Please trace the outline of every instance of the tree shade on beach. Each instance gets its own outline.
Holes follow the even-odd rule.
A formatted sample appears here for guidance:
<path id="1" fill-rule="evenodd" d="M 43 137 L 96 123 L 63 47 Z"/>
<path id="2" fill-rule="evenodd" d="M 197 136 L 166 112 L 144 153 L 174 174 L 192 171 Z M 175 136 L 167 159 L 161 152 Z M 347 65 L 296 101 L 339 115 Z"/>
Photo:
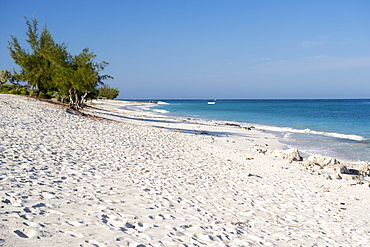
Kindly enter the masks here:
<path id="1" fill-rule="evenodd" d="M 14 79 L 18 81 L 26 81 L 35 91 L 37 97 L 42 93 L 54 91 L 58 93 L 62 101 L 69 100 L 71 107 L 77 109 L 81 107 L 88 95 L 91 97 L 97 95 L 98 85 L 104 85 L 103 80 L 114 77 L 107 75 L 100 75 L 99 72 L 103 70 L 109 64 L 104 61 L 98 63 L 94 61 L 96 55 L 87 48 L 83 49 L 81 53 L 77 55 L 71 55 L 67 50 L 67 45 L 64 43 L 59 44 L 54 41 L 45 24 L 39 34 L 38 21 L 34 17 L 31 22 L 26 18 L 28 43 L 32 51 L 22 48 L 17 37 L 12 35 L 9 44 L 9 52 L 14 61 L 21 69 L 19 73 L 15 72 L 13 74 Z"/>

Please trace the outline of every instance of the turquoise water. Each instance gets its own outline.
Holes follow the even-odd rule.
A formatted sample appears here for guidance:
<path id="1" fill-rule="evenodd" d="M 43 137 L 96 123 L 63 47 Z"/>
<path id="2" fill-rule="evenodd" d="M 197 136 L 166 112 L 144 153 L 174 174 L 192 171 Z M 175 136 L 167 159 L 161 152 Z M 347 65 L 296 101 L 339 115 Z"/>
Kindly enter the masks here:
<path id="1" fill-rule="evenodd" d="M 247 126 L 253 125 L 253 126 L 273 132 L 278 136 L 280 142 L 292 147 L 296 147 L 303 153 L 307 155 L 312 154 L 320 154 L 335 157 L 341 160 L 353 162 L 366 161 L 370 161 L 370 119 L 370 100 L 362 99 L 354 100 L 215 100 L 164 100 L 155 107 L 149 110 L 174 117 L 190 118 L 223 122 L 232 122 Z M 214 104 L 208 104 L 208 102 L 217 102 Z"/>

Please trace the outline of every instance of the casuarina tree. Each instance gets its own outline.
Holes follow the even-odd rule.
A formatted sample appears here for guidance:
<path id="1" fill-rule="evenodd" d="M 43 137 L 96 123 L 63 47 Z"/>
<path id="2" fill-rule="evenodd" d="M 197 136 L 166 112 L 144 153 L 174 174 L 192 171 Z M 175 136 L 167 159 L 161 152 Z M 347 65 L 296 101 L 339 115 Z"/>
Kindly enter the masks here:
<path id="1" fill-rule="evenodd" d="M 9 43 L 9 48 L 10 54 L 16 64 L 20 66 L 21 71 L 16 75 L 20 81 L 27 81 L 35 90 L 37 97 L 39 92 L 53 87 L 52 80 L 52 66 L 50 61 L 46 57 L 52 48 L 56 45 L 50 33 L 44 25 L 40 35 L 38 31 L 38 21 L 34 18 L 31 23 L 26 17 L 26 23 L 28 27 L 27 34 L 27 42 L 32 50 L 29 51 L 22 48 L 16 36 L 11 35 L 11 40 Z"/>
<path id="2" fill-rule="evenodd" d="M 31 52 L 22 48 L 16 36 L 11 36 L 12 40 L 9 43 L 9 48 L 10 54 L 13 59 L 20 67 L 21 71 L 15 75 L 19 80 L 28 82 L 36 90 L 36 97 L 40 92 L 47 91 L 57 91 L 61 96 L 70 98 L 70 107 L 77 109 L 81 108 L 87 96 L 90 92 L 97 91 L 98 86 L 103 84 L 102 80 L 114 78 L 108 75 L 100 75 L 99 72 L 103 70 L 109 64 L 105 62 L 98 63 L 94 61 L 96 55 L 91 52 L 88 48 L 83 49 L 81 53 L 77 55 L 71 55 L 67 50 L 66 44 L 61 44 L 55 43 L 50 33 L 44 25 L 40 35 L 38 31 L 38 21 L 34 18 L 31 23 L 27 18 L 26 23 L 28 27 L 27 34 L 27 41 L 31 49 Z"/>

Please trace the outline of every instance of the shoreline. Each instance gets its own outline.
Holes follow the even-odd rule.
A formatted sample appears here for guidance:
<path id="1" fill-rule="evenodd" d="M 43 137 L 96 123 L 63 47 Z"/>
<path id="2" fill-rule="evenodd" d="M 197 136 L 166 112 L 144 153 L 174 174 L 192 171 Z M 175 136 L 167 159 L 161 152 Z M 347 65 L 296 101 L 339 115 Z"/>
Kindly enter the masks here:
<path id="1" fill-rule="evenodd" d="M 244 122 L 229 120 L 198 118 L 182 116 L 172 112 L 170 107 L 171 112 L 167 112 L 168 109 L 159 107 L 158 110 L 154 109 L 154 111 L 172 119 L 187 119 L 200 122 L 204 121 L 209 122 L 223 124 L 239 125 L 242 127 L 254 126 L 256 129 L 260 129 L 278 136 L 278 140 L 281 144 L 291 148 L 295 147 L 299 149 L 302 154 L 307 157 L 312 155 L 319 154 L 327 156 L 334 157 L 342 162 L 353 163 L 359 164 L 363 162 L 370 162 L 370 157 L 367 152 L 369 147 L 368 138 L 354 133 L 351 134 L 343 132 L 338 132 L 308 129 L 268 125 L 252 123 L 254 121 Z M 138 106 L 137 108 L 145 112 L 150 110 L 149 107 L 142 107 Z M 336 145 L 343 142 L 343 145 Z M 336 148 L 328 148 L 332 146 Z"/>
<path id="2" fill-rule="evenodd" d="M 159 114 L 155 112 L 150 112 L 139 110 L 126 109 L 127 106 L 134 105 L 147 105 L 154 104 L 150 107 L 155 107 L 155 104 L 148 102 L 135 102 L 119 100 L 109 101 L 111 100 L 94 100 L 91 105 L 98 105 L 108 111 L 112 109 L 120 110 L 125 114 L 129 114 L 132 112 L 136 112 L 135 116 L 144 119 L 165 119 L 171 121 L 194 124 L 202 131 L 198 132 L 194 131 L 194 134 L 199 134 L 225 137 L 225 136 L 212 133 L 212 129 L 222 129 L 215 132 L 229 132 L 228 138 L 234 143 L 239 143 L 232 148 L 243 149 L 247 149 L 270 154 L 281 157 L 285 157 L 284 152 L 289 150 L 296 149 L 296 147 L 279 142 L 276 133 L 285 133 L 276 131 L 262 129 L 252 126 L 246 127 L 237 122 L 222 120 L 223 121 L 203 120 L 199 120 L 191 118 L 179 117 L 173 117 L 163 114 Z M 314 153 L 301 155 L 297 149 L 298 154 L 306 164 L 307 166 L 308 160 L 314 161 L 318 165 L 322 167 L 328 165 L 347 166 L 354 169 L 361 169 L 361 165 L 367 163 L 370 167 L 370 161 L 349 162 L 328 156 L 315 154 Z M 242 140 L 244 138 L 251 145 L 246 145 Z M 182 125 L 182 128 L 189 129 L 186 125 Z M 262 148 L 262 151 L 257 149 Z"/>
<path id="3" fill-rule="evenodd" d="M 360 140 L 360 136 L 354 135 L 317 131 L 305 129 L 296 129 L 289 127 L 283 127 L 255 124 L 247 124 L 242 122 L 234 121 L 211 119 L 189 117 L 177 115 L 168 115 L 167 110 L 157 110 L 149 111 L 148 108 L 155 107 L 158 105 L 152 102 L 137 102 L 121 100 L 115 100 L 119 105 L 121 103 L 123 110 L 136 111 L 142 112 L 144 114 L 153 115 L 158 117 L 162 117 L 178 121 L 183 121 L 197 123 L 208 123 L 218 125 L 225 125 L 248 129 L 251 127 L 256 130 L 263 131 L 276 137 L 275 139 L 280 145 L 280 147 L 271 147 L 274 149 L 279 148 L 283 149 L 298 148 L 293 144 L 284 143 L 284 136 L 292 134 L 304 134 L 319 138 L 334 138 L 339 140 L 343 140 L 349 144 L 352 142 L 369 145 L 365 138 Z M 322 155 L 334 158 L 342 163 L 359 164 L 366 162 L 370 162 L 370 160 L 360 158 L 356 161 L 352 158 L 356 156 L 348 157 L 342 156 L 338 158 L 334 150 L 327 150 L 330 154 L 334 151 L 333 155 L 321 153 L 319 154 Z M 317 153 L 309 148 L 308 151 L 303 151 L 300 148 L 304 148 L 302 145 L 299 149 L 301 156 L 307 158 L 311 156 L 317 155 Z M 105 104 L 98 100 L 96 103 Z M 131 105 L 135 106 L 131 109 Z M 165 104 L 165 102 L 159 101 Z M 139 106 L 143 105 L 143 107 Z"/>
<path id="4" fill-rule="evenodd" d="M 296 154 L 279 151 L 282 147 L 270 133 L 205 122 L 184 122 L 140 112 L 119 109 L 123 103 L 114 101 L 94 102 L 91 108 L 87 108 L 83 111 L 99 118 L 84 117 L 67 111 L 59 106 L 19 96 L 0 94 L 1 140 L 0 207 L 0 243 L 6 246 L 178 246 L 184 245 L 225 246 L 265 245 L 280 246 L 312 246 L 319 245 L 342 246 L 366 246 L 370 244 L 370 205 L 369 184 L 355 175 L 339 173 L 337 164 L 328 164 L 323 167 L 297 160 Z M 328 178 L 333 174 L 341 174 L 342 179 Z"/>
<path id="5" fill-rule="evenodd" d="M 216 128 L 222 130 L 216 130 L 216 132 L 222 133 L 218 136 L 227 136 L 232 139 L 237 137 L 240 138 L 249 138 L 249 141 L 255 143 L 253 144 L 269 147 L 272 149 L 288 149 L 287 146 L 278 142 L 272 133 L 256 128 L 245 128 L 227 121 L 223 124 L 205 120 L 200 120 L 185 118 L 173 118 L 160 114 L 138 110 L 138 111 L 123 109 L 121 109 L 130 105 L 141 105 L 139 104 L 147 105 L 151 103 L 143 102 L 136 102 L 116 100 L 112 101 L 108 100 L 94 100 L 91 105 L 97 107 L 110 111 L 112 108 L 116 111 L 120 111 L 124 114 L 133 115 L 136 117 L 143 119 L 157 120 L 158 126 L 165 126 L 160 124 L 160 120 L 171 121 L 176 124 L 181 128 L 189 130 L 188 124 L 192 124 L 196 126 L 192 128 L 194 134 L 211 135 L 218 135 L 214 133 Z M 221 134 L 224 132 L 230 134 Z M 246 148 L 243 146 L 239 148 Z M 230 140 L 233 141 L 237 140 Z"/>

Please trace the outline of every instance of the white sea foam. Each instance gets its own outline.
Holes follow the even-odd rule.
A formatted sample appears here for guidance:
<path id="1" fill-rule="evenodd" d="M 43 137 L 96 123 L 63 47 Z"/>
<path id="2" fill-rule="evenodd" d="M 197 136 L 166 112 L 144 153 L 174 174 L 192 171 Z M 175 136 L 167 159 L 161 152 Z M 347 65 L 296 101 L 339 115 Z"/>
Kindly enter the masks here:
<path id="1" fill-rule="evenodd" d="M 363 141 L 367 139 L 363 137 L 358 135 L 352 135 L 337 133 L 327 132 L 317 131 L 309 129 L 297 129 L 289 127 L 267 126 L 269 125 L 259 125 L 248 123 L 243 123 L 232 121 L 215 121 L 222 124 L 228 123 L 237 124 L 243 127 L 247 127 L 252 125 L 257 128 L 260 129 L 264 130 L 277 132 L 294 133 L 310 134 L 319 135 L 337 138 L 352 140 L 357 141 Z"/>
<path id="2" fill-rule="evenodd" d="M 153 107 L 156 105 L 154 104 L 140 104 L 136 105 L 136 104 L 134 105 L 129 105 L 122 108 L 123 109 L 125 109 L 133 111 L 150 111 L 152 106 Z"/>
<path id="3" fill-rule="evenodd" d="M 165 110 L 155 109 L 152 111 L 157 112 L 163 114 L 169 113 L 169 111 Z"/>
<path id="4" fill-rule="evenodd" d="M 338 133 L 327 132 L 317 131 L 309 129 L 296 129 L 288 127 L 267 126 L 266 126 L 257 126 L 258 128 L 271 131 L 283 132 L 300 133 L 311 134 L 320 135 L 338 138 L 352 140 L 357 141 L 361 141 L 365 140 L 365 138 L 361 136 L 357 135 L 350 135 Z"/>
<path id="5" fill-rule="evenodd" d="M 158 101 L 157 104 L 162 105 L 168 105 L 169 103 L 161 101 Z"/>

